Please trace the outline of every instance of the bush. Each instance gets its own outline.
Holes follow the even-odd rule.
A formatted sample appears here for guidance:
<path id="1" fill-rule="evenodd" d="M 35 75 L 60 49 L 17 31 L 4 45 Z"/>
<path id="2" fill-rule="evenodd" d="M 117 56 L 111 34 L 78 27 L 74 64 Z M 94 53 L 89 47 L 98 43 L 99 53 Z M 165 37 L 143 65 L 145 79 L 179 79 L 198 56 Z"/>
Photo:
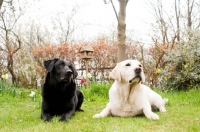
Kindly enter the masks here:
<path id="1" fill-rule="evenodd" d="M 189 38 L 186 40 L 182 40 L 182 42 L 178 43 L 174 49 L 169 52 L 167 57 L 165 57 L 167 64 L 163 70 L 163 74 L 161 74 L 160 78 L 164 79 L 166 81 L 162 81 L 162 85 L 161 86 L 166 90 L 176 90 L 174 89 L 181 90 L 188 90 L 188 89 L 197 87 L 200 83 L 200 35 L 200 31 L 196 31 L 194 32 L 190 32 L 186 35 L 182 37 L 185 38 Z"/>

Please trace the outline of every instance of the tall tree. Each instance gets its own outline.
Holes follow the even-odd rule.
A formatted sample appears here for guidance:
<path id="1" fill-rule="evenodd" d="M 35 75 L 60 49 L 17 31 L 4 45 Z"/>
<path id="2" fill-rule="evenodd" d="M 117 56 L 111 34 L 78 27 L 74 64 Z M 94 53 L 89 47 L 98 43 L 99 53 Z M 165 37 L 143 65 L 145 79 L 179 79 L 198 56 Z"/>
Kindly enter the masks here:
<path id="1" fill-rule="evenodd" d="M 6 0 L 8 1 L 2 0 L 0 0 L 0 11 L 3 4 L 3 2 L 4 2 L 8 3 L 12 5 L 12 0 Z"/>
<path id="2" fill-rule="evenodd" d="M 194 0 L 187 0 L 187 22 L 188 20 L 187 25 L 190 30 L 192 26 L 192 15 L 194 4 Z"/>
<path id="3" fill-rule="evenodd" d="M 0 0 L 0 10 L 2 5 L 3 4 L 3 0 Z"/>
<path id="4" fill-rule="evenodd" d="M 18 51 L 21 47 L 21 43 L 22 43 L 21 39 L 15 29 L 16 29 L 16 24 L 21 16 L 23 14 L 18 14 L 16 13 L 14 8 L 13 7 L 11 3 L 11 5 L 2 12 L 1 11 L 0 17 L 0 21 L 1 21 L 0 25 L 0 29 L 2 33 L 3 34 L 0 34 L 1 39 L 0 39 L 3 45 L 3 48 L 1 48 L 2 52 L 3 50 L 6 55 L 7 63 L 7 68 L 10 73 L 12 77 L 12 81 L 13 83 L 17 82 L 17 77 L 14 70 L 14 56 Z"/>
<path id="5" fill-rule="evenodd" d="M 180 14 L 181 16 L 180 11 L 180 0 L 176 1 L 178 0 L 175 0 L 175 5 L 174 3 L 175 11 L 176 24 L 177 28 L 177 41 L 180 41 Z M 178 3 L 177 4 L 177 2 L 178 2 Z"/>
<path id="6" fill-rule="evenodd" d="M 117 19 L 118 25 L 118 47 L 117 58 L 117 62 L 119 62 L 125 60 L 127 58 L 126 55 L 126 21 L 125 23 L 126 15 L 126 7 L 129 0 L 118 0 L 119 4 L 119 13 L 117 14 L 115 7 L 112 0 L 110 0 L 111 3 Z M 106 3 L 106 0 L 103 1 Z"/>
<path id="7" fill-rule="evenodd" d="M 79 25 L 75 23 L 74 19 L 75 19 L 76 14 L 79 12 L 80 8 L 78 5 L 74 5 L 73 4 L 72 9 L 68 7 L 67 6 L 66 4 L 65 8 L 69 10 L 65 12 L 60 12 L 54 15 L 56 15 L 55 19 L 54 17 L 52 21 L 53 23 L 53 27 L 55 27 L 54 31 L 55 31 L 58 37 L 58 41 L 61 43 L 69 42 L 72 38 L 72 34 L 74 33 L 76 29 L 81 28 L 80 23 Z"/>

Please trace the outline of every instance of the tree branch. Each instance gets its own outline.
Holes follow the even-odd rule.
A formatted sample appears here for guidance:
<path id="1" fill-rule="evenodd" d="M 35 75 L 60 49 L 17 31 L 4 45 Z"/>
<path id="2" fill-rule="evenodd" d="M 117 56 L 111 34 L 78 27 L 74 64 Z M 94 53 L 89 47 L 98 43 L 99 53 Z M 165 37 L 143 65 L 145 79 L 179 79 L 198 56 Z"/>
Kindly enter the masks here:
<path id="1" fill-rule="evenodd" d="M 119 19 L 114 5 L 112 0 L 110 0 L 115 14 L 116 18 L 118 22 L 119 25 Z"/>

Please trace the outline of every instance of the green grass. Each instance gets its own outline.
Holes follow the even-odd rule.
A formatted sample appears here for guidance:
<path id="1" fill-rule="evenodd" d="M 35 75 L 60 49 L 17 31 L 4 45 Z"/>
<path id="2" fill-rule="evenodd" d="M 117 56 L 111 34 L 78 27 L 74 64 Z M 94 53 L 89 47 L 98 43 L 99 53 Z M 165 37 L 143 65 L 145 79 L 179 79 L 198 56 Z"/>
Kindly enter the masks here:
<path id="1" fill-rule="evenodd" d="M 160 116 L 160 120 L 150 120 L 143 116 L 130 117 L 126 118 L 116 117 L 109 117 L 98 119 L 93 119 L 92 116 L 97 113 L 101 112 L 102 109 L 106 106 L 108 99 L 107 93 L 110 86 L 105 84 L 99 85 L 92 84 L 91 89 L 81 89 L 84 93 L 85 99 L 82 107 L 84 110 L 84 112 L 78 112 L 67 122 L 59 122 L 59 117 L 55 117 L 52 122 L 43 122 L 40 118 L 41 101 L 40 90 L 36 91 L 36 99 L 27 96 L 30 94 L 30 90 L 18 89 L 17 88 L 15 96 L 8 92 L 0 92 L 0 132 L 61 132 L 59 131 L 68 132 L 144 132 L 148 131 L 167 132 L 195 132 L 200 131 L 200 89 L 192 90 L 185 92 L 166 92 L 156 91 L 164 97 L 170 99 L 166 106 L 167 112 L 165 113 L 155 112 Z M 21 92 L 23 91 L 23 97 Z"/>

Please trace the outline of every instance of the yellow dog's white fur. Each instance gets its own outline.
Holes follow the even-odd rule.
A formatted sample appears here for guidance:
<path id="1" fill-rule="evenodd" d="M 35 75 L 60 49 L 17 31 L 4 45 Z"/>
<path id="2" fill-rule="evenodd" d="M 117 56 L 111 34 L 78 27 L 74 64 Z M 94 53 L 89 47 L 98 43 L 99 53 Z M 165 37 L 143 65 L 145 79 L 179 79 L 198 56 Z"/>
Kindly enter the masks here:
<path id="1" fill-rule="evenodd" d="M 164 107 L 165 104 L 161 96 L 152 90 L 148 87 L 140 83 L 145 81 L 145 78 L 142 66 L 140 62 L 136 60 L 126 60 L 117 64 L 115 68 L 111 71 L 110 76 L 111 78 L 115 79 L 115 81 L 109 91 L 109 102 L 102 112 L 93 116 L 93 118 L 100 118 L 108 116 L 118 116 L 125 117 L 134 116 L 140 114 L 144 114 L 147 118 L 157 120 L 155 119 L 160 119 L 158 115 L 152 112 L 152 108 L 154 110 L 158 110 L 161 112 L 166 112 L 165 105 Z"/>

